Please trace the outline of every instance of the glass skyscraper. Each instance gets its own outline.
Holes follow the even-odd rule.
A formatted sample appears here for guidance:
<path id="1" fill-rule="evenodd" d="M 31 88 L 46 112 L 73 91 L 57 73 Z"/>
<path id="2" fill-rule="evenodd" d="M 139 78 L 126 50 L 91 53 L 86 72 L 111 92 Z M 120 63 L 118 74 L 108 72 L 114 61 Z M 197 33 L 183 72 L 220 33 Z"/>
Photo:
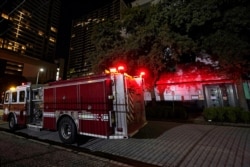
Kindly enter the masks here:
<path id="1" fill-rule="evenodd" d="M 56 74 L 58 70 L 55 62 L 56 56 L 56 47 L 60 17 L 61 7 L 61 0 L 1 0 L 0 3 L 0 70 L 0 85 L 6 86 L 8 81 L 11 82 L 15 81 L 19 78 L 26 78 L 30 82 L 35 82 L 37 73 L 41 67 L 45 68 L 45 72 L 40 75 L 40 81 L 45 82 L 48 80 L 53 80 L 56 78 Z M 0 91 L 4 88 L 0 87 Z"/>
<path id="2" fill-rule="evenodd" d="M 10 50 L 19 53 L 19 54 L 48 61 L 54 61 L 55 56 L 56 42 L 58 30 L 60 11 L 60 1 L 58 0 L 10 0 L 1 1 L 0 7 L 1 11 L 0 25 L 1 29 L 0 38 L 0 48 Z"/>
<path id="3" fill-rule="evenodd" d="M 121 10 L 127 7 L 126 2 L 125 4 L 123 0 L 115 0 L 99 8 L 88 13 L 88 14 L 77 19 L 74 19 L 72 23 L 71 34 L 70 45 L 69 58 L 67 72 L 67 78 L 69 78 L 81 76 L 88 75 L 92 73 L 91 68 L 91 63 L 90 59 L 87 55 L 92 52 L 94 51 L 94 47 L 91 42 L 91 32 L 92 34 L 94 24 L 96 24 L 101 21 L 105 21 L 107 19 L 111 19 L 115 20 L 120 19 L 121 15 Z"/>

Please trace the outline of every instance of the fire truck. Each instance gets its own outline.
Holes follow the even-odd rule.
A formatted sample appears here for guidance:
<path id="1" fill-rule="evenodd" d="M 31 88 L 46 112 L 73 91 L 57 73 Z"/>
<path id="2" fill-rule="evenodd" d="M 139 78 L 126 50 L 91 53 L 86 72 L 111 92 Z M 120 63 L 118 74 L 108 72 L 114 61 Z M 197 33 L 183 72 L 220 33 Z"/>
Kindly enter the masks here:
<path id="1" fill-rule="evenodd" d="M 75 142 L 78 135 L 85 135 L 99 138 L 114 139 L 125 139 L 132 136 L 147 123 L 145 115 L 143 84 L 143 78 L 141 75 L 137 77 L 133 77 L 119 70 L 119 71 L 112 67 L 109 71 L 99 75 L 98 74 L 66 80 L 62 80 L 48 83 L 43 85 L 33 85 L 29 83 L 23 84 L 13 89 L 7 90 L 4 95 L 3 108 L 3 120 L 8 122 L 10 130 L 14 131 L 21 127 L 39 130 L 45 130 L 58 131 L 60 139 L 64 143 L 71 144 Z"/>

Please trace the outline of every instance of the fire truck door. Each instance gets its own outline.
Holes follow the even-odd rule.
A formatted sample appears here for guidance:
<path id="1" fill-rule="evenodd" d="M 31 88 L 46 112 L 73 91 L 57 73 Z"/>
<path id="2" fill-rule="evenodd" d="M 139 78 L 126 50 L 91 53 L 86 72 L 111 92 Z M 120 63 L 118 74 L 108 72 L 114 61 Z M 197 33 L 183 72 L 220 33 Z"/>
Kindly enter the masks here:
<path id="1" fill-rule="evenodd" d="M 79 98 L 81 105 L 82 113 L 80 117 L 80 128 L 83 133 L 94 135 L 104 136 L 108 136 L 112 134 L 113 134 L 113 127 L 110 127 L 110 112 L 112 109 L 112 100 L 108 98 L 110 97 L 108 96 L 112 94 L 111 85 L 111 81 L 109 80 L 102 80 L 104 81 L 89 83 L 85 83 L 80 85 L 79 90 Z"/>

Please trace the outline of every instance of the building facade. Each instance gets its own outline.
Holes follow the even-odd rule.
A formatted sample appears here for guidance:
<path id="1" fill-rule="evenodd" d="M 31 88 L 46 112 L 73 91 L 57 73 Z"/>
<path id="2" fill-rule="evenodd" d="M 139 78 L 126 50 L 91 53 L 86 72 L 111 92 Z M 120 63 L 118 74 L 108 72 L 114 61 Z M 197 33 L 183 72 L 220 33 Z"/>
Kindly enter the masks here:
<path id="1" fill-rule="evenodd" d="M 56 61 L 56 47 L 58 32 L 60 17 L 61 0 L 21 0 L 9 1 L 5 0 L 0 2 L 0 64 L 1 68 L 0 77 L 3 83 L 4 78 L 24 78 L 28 81 L 33 83 L 36 82 L 37 73 L 41 67 L 45 69 L 43 76 L 39 81 L 44 82 L 56 79 L 56 74 L 60 67 L 59 63 L 60 59 Z"/>
<path id="2" fill-rule="evenodd" d="M 104 21 L 108 19 L 112 19 L 115 20 L 120 19 L 122 9 L 126 8 L 127 7 L 126 3 L 122 0 L 115 0 L 111 2 L 100 8 L 88 13 L 88 14 L 72 21 L 71 37 L 70 41 L 70 45 L 69 58 L 67 72 L 67 78 L 77 77 L 79 76 L 88 75 L 92 73 L 91 68 L 91 63 L 90 58 L 86 55 L 89 55 L 89 53 L 94 52 L 94 47 L 91 41 L 91 34 L 93 30 L 93 26 L 98 23 Z"/>
<path id="3" fill-rule="evenodd" d="M 159 3 L 161 0 L 133 0 L 135 1 L 131 2 L 131 6 L 133 7 L 138 6 L 150 6 L 150 5 Z"/>

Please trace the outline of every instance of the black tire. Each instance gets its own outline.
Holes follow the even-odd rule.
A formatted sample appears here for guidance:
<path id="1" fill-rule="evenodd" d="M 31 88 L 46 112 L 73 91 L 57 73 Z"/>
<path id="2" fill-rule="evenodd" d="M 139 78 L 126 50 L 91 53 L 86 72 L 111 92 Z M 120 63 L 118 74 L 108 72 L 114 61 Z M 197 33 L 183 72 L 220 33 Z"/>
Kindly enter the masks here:
<path id="1" fill-rule="evenodd" d="M 11 114 L 8 121 L 9 127 L 9 128 L 11 131 L 15 131 L 17 126 L 15 118 L 13 114 Z"/>
<path id="2" fill-rule="evenodd" d="M 64 117 L 59 123 L 58 132 L 59 132 L 59 136 L 62 142 L 67 144 L 71 144 L 75 143 L 77 134 L 76 132 L 76 128 L 75 124 L 72 119 L 68 117 Z"/>

